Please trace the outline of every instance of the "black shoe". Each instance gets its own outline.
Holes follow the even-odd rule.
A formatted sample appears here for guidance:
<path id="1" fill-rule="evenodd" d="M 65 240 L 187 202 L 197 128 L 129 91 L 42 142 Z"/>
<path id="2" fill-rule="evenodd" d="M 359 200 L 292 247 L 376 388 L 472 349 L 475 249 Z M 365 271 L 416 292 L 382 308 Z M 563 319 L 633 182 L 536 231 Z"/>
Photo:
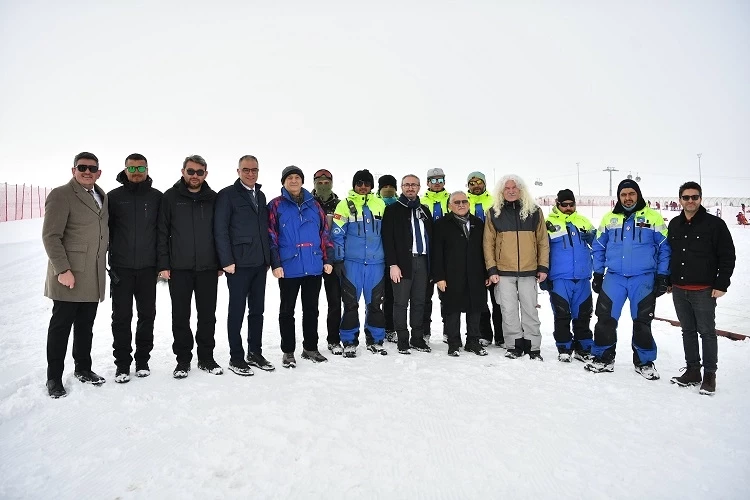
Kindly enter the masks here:
<path id="1" fill-rule="evenodd" d="M 505 357 L 509 358 L 510 359 L 516 359 L 522 357 L 524 354 L 522 350 L 518 349 L 508 349 L 506 352 Z"/>
<path id="2" fill-rule="evenodd" d="M 400 347 L 399 346 L 398 351 L 400 354 L 409 355 L 411 354 L 409 347 Z"/>
<path id="3" fill-rule="evenodd" d="M 49 396 L 54 399 L 65 397 L 67 394 L 65 390 L 61 380 L 48 380 L 46 384 L 48 391 Z"/>
<path id="4" fill-rule="evenodd" d="M 410 343 L 410 347 L 418 351 L 425 352 L 431 352 L 430 346 L 425 342 L 424 338 L 421 339 L 413 338 Z"/>
<path id="5" fill-rule="evenodd" d="M 460 347 L 449 347 L 448 352 L 448 356 L 455 357 L 459 357 L 460 355 Z"/>
<path id="6" fill-rule="evenodd" d="M 373 343 L 367 346 L 367 349 L 374 354 L 387 355 L 387 351 L 384 347 L 382 341 L 378 343 Z"/>
<path id="7" fill-rule="evenodd" d="M 148 363 L 143 362 L 145 363 L 136 363 L 136 369 L 135 373 L 136 377 L 142 378 L 147 377 L 151 374 L 150 369 Z"/>
<path id="8" fill-rule="evenodd" d="M 466 345 L 464 349 L 469 352 L 473 353 L 480 356 L 485 356 L 488 354 L 486 350 L 480 343 L 478 340 L 471 339 L 467 339 Z"/>
<path id="9" fill-rule="evenodd" d="M 252 366 L 259 368 L 264 371 L 275 371 L 275 366 L 260 354 L 248 352 L 246 359 L 247 363 Z"/>
<path id="10" fill-rule="evenodd" d="M 321 354 L 318 350 L 313 350 L 309 351 L 303 349 L 301 356 L 304 359 L 308 359 L 316 363 L 326 362 L 329 360 Z"/>
<path id="11" fill-rule="evenodd" d="M 75 371 L 74 374 L 77 379 L 83 383 L 86 383 L 94 385 L 101 385 L 105 383 L 105 379 L 94 372 L 90 370 L 84 370 L 80 371 Z"/>
<path id="12" fill-rule="evenodd" d="M 198 368 L 209 373 L 216 375 L 223 375 L 223 370 L 214 359 L 210 358 L 211 359 L 201 360 L 198 361 Z"/>
<path id="13" fill-rule="evenodd" d="M 118 367 L 116 370 L 115 381 L 117 383 L 126 383 L 130 381 L 130 375 L 129 368 Z"/>
<path id="14" fill-rule="evenodd" d="M 250 376 L 254 375 L 253 371 L 247 363 L 242 359 L 235 360 L 230 360 L 228 367 L 229 370 L 241 376 Z"/>
<path id="15" fill-rule="evenodd" d="M 397 334 L 395 330 L 387 330 L 385 334 L 385 338 L 388 342 L 397 343 L 398 339 Z"/>
<path id="16" fill-rule="evenodd" d="M 173 378 L 178 379 L 183 379 L 187 377 L 191 367 L 189 362 L 185 363 L 178 363 L 173 372 Z"/>
<path id="17" fill-rule="evenodd" d="M 540 353 L 540 351 L 530 351 L 529 356 L 530 359 L 533 360 L 539 361 L 543 361 L 543 359 Z"/>

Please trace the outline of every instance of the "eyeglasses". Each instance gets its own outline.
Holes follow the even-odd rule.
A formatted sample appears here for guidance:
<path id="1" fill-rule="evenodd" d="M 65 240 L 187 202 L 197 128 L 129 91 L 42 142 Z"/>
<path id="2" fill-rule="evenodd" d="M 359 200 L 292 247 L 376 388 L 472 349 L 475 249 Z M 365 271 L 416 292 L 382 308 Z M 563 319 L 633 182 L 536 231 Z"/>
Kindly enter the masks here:
<path id="1" fill-rule="evenodd" d="M 575 206 L 575 202 L 560 202 L 557 204 L 561 207 L 573 207 Z"/>
<path id="2" fill-rule="evenodd" d="M 454 200 L 452 203 L 456 205 L 465 205 L 469 204 L 469 201 L 467 200 Z"/>
<path id="3" fill-rule="evenodd" d="M 417 188 L 421 185 L 418 183 L 403 183 L 402 186 L 402 188 Z"/>
<path id="4" fill-rule="evenodd" d="M 259 170 L 258 168 L 242 168 L 241 171 L 244 174 L 257 174 Z"/>
<path id="5" fill-rule="evenodd" d="M 366 186 L 368 187 L 372 187 L 370 182 L 362 180 L 358 180 L 355 184 L 356 187 L 362 187 Z"/>
<path id="6" fill-rule="evenodd" d="M 137 171 L 141 173 L 142 173 L 146 172 L 147 168 L 146 166 L 129 166 L 127 167 L 126 167 L 128 172 L 130 173 L 134 173 Z"/>
<path id="7" fill-rule="evenodd" d="M 438 178 L 434 178 L 428 179 L 428 182 L 431 184 L 445 183 L 445 179 L 442 177 Z"/>
<path id="8" fill-rule="evenodd" d="M 486 183 L 480 179 L 476 179 L 478 180 L 471 180 L 467 183 L 469 187 L 482 186 Z"/>
<path id="9" fill-rule="evenodd" d="M 701 195 L 682 195 L 681 198 L 684 201 L 690 201 L 688 200 L 696 201 L 700 199 Z"/>
<path id="10" fill-rule="evenodd" d="M 97 166 L 83 165 L 77 165 L 76 168 L 79 172 L 86 172 L 86 169 L 87 170 L 92 173 L 96 173 L 99 169 L 99 167 Z"/>
<path id="11" fill-rule="evenodd" d="M 189 176 L 196 175 L 200 176 L 201 178 L 206 172 L 206 170 L 202 169 L 194 170 L 196 169 L 189 168 L 185 170 L 186 172 Z"/>

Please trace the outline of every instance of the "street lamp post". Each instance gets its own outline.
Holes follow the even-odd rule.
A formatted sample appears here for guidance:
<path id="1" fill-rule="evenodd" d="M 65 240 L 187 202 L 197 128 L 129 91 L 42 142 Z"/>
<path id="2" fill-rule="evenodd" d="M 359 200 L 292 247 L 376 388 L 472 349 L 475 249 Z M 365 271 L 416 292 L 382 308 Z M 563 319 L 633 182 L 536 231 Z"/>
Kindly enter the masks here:
<path id="1" fill-rule="evenodd" d="M 697 156 L 698 160 L 699 178 L 699 183 L 702 187 L 702 182 L 701 163 L 701 159 L 702 153 L 698 153 Z"/>
<path id="2" fill-rule="evenodd" d="M 611 199 L 612 195 L 612 172 L 614 172 L 619 171 L 619 170 L 609 166 L 602 171 L 609 172 L 609 196 Z"/>

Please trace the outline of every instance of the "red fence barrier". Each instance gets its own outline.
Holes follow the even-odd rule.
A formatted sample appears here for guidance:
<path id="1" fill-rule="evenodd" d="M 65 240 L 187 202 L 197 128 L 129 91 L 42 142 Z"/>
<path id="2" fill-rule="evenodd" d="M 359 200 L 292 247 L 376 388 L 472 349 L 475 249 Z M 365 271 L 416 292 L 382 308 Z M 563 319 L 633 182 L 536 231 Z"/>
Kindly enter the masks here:
<path id="1" fill-rule="evenodd" d="M 22 185 L 4 183 L 0 185 L 0 222 L 36 218 L 44 216 L 44 208 L 47 196 L 50 190 L 49 188 L 24 184 Z"/>

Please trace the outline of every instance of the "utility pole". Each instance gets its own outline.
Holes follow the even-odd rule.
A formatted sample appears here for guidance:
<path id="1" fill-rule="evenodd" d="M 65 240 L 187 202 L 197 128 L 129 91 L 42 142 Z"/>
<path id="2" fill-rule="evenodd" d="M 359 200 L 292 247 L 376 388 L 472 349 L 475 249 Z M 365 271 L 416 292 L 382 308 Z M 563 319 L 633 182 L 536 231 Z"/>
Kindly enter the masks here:
<path id="1" fill-rule="evenodd" d="M 614 172 L 619 171 L 619 170 L 609 166 L 602 171 L 609 172 L 609 196 L 612 197 L 612 172 Z"/>
<path id="2" fill-rule="evenodd" d="M 702 183 L 701 164 L 701 159 L 702 153 L 698 153 L 697 156 L 698 160 L 699 178 L 699 183 L 702 187 Z"/>
<path id="3" fill-rule="evenodd" d="M 581 197 L 580 178 L 580 162 L 576 162 L 577 168 L 578 186 L 578 195 L 579 199 Z"/>

